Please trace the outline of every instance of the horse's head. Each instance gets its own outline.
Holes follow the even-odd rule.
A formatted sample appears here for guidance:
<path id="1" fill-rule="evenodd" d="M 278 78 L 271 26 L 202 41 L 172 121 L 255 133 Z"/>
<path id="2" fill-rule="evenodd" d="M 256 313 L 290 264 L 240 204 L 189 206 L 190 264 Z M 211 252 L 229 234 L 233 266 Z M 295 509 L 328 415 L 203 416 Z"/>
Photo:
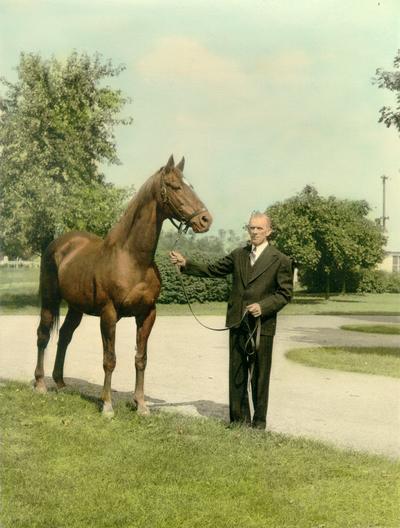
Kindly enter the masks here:
<path id="1" fill-rule="evenodd" d="M 208 231 L 212 222 L 212 217 L 205 206 L 195 193 L 193 188 L 183 176 L 184 162 L 184 158 L 175 166 L 172 154 L 166 165 L 160 171 L 160 199 L 163 210 L 166 217 L 192 228 L 194 232 L 199 233 Z"/>

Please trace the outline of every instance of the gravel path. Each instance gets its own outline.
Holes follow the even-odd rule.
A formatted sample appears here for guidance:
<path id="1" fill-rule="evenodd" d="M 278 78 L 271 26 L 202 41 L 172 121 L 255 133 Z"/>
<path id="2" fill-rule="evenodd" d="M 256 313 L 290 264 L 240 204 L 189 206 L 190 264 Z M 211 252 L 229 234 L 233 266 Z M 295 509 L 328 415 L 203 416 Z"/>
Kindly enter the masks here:
<path id="1" fill-rule="evenodd" d="M 338 446 L 400 458 L 400 379 L 306 367 L 286 359 L 284 353 L 290 348 L 312 345 L 399 346 L 399 336 L 364 334 L 339 330 L 340 325 L 362 322 L 400 322 L 400 317 L 356 316 L 279 316 L 278 331 L 275 339 L 268 420 L 269 430 L 331 442 Z M 148 360 L 145 384 L 146 397 L 152 407 L 192 414 L 217 417 L 228 420 L 228 336 L 226 332 L 212 332 L 199 326 L 191 316 L 173 317 L 158 317 L 149 341 Z M 65 375 L 70 385 L 88 396 L 99 396 L 103 378 L 101 342 L 98 318 L 86 316 L 76 332 L 67 354 Z M 32 381 L 36 358 L 36 329 L 39 319 L 34 316 L 0 316 L 0 378 Z M 114 398 L 129 399 L 134 386 L 134 353 L 135 325 L 133 319 L 123 319 L 117 325 L 117 365 L 113 378 Z M 51 375 L 57 339 L 53 338 L 48 348 L 45 365 L 47 375 Z M 209 316 L 200 318 L 207 324 L 218 328 L 224 325 L 224 317 Z"/>

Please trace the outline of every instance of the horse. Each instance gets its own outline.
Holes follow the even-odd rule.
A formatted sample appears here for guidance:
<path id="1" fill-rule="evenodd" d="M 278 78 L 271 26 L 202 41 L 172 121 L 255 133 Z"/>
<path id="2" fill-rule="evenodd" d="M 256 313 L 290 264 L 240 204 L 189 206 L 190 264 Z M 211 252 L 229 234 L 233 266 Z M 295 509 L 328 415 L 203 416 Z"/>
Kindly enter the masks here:
<path id="1" fill-rule="evenodd" d="M 89 232 L 69 232 L 52 241 L 43 254 L 41 261 L 40 280 L 40 298 L 41 304 L 40 321 L 37 331 L 37 361 L 34 386 L 39 393 L 47 392 L 44 376 L 44 354 L 52 332 L 58 325 L 60 304 L 63 298 L 68 305 L 68 311 L 60 329 L 55 362 L 52 376 L 58 390 L 65 387 L 63 372 L 66 352 L 74 332 L 81 322 L 83 314 L 99 316 L 103 348 L 104 383 L 101 396 L 103 416 L 112 417 L 111 378 L 116 365 L 115 345 L 116 323 L 123 317 L 135 317 L 136 323 L 135 386 L 133 401 L 139 415 L 148 415 L 149 411 L 144 398 L 144 376 L 147 360 L 147 342 L 156 317 L 156 301 L 160 293 L 161 277 L 153 259 L 164 219 L 170 219 L 179 230 L 191 228 L 195 233 L 208 232 L 213 218 L 184 177 L 184 157 L 176 166 L 172 154 L 167 163 L 148 179 L 130 201 L 124 214 L 103 239 Z"/>

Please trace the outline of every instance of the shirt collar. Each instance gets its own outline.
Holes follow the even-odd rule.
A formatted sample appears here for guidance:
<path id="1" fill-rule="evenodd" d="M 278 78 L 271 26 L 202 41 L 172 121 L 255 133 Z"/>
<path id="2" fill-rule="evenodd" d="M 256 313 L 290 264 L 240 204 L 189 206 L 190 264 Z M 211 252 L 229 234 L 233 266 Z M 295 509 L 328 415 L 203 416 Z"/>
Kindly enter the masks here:
<path id="1" fill-rule="evenodd" d="M 268 240 L 267 240 L 261 244 L 257 246 L 252 245 L 252 251 L 254 251 L 257 256 L 261 254 L 264 249 L 268 246 Z"/>

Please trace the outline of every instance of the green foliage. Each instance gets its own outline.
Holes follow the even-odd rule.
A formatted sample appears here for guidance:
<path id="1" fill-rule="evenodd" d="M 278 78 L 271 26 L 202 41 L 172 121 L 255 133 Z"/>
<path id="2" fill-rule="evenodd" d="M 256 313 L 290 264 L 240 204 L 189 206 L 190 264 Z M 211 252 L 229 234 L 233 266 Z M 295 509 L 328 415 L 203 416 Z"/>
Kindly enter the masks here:
<path id="1" fill-rule="evenodd" d="M 88 185 L 77 188 L 72 188 L 70 193 L 67 198 L 69 212 L 63 219 L 66 230 L 84 230 L 92 232 L 102 237 L 104 237 L 115 222 L 122 214 L 126 205 L 127 199 L 130 193 L 128 188 L 118 188 L 108 183 L 90 182 Z"/>
<path id="2" fill-rule="evenodd" d="M 366 270 L 361 276 L 357 285 L 357 291 L 363 293 L 400 293 L 400 273 L 391 273 L 380 270 Z"/>
<path id="3" fill-rule="evenodd" d="M 1 525 L 5 528 L 50 527 L 75 528 L 87 527 L 106 528 L 225 528 L 232 527 L 255 528 L 307 528 L 314 527 L 341 528 L 398 527 L 399 510 L 397 485 L 399 469 L 398 461 L 379 456 L 340 450 L 314 441 L 271 433 L 262 433 L 242 427 L 227 429 L 225 423 L 218 420 L 191 418 L 157 411 L 145 419 L 134 413 L 128 403 L 131 395 L 114 392 L 114 398 L 119 397 L 114 420 L 106 421 L 101 417 L 94 402 L 98 387 L 86 386 L 72 392 L 50 392 L 45 396 L 35 394 L 27 385 L 8 383 L 0 386 L 0 417 L 2 442 L 0 466 L 2 489 Z"/>
<path id="4" fill-rule="evenodd" d="M 325 291 L 328 296 L 330 291 L 356 291 L 355 280 L 362 270 L 373 268 L 382 258 L 385 239 L 379 227 L 367 217 L 371 207 L 364 201 L 340 200 L 332 196 L 325 198 L 320 196 L 314 187 L 306 186 L 301 193 L 292 198 L 269 207 L 267 211 L 273 222 L 275 242 L 282 251 L 293 258 L 299 270 L 299 278 L 310 292 Z M 347 281 L 351 280 L 352 287 L 348 288 Z"/>
<path id="5" fill-rule="evenodd" d="M 380 115 L 379 122 L 383 122 L 388 127 L 395 126 L 400 133 L 400 49 L 399 49 L 393 63 L 394 67 L 396 71 L 387 71 L 380 68 L 376 70 L 376 75 L 374 82 L 379 88 L 383 88 L 395 92 L 397 104 L 395 108 L 384 106 L 380 109 Z"/>
<path id="6" fill-rule="evenodd" d="M 0 142 L 2 146 L 0 153 L 0 200 L 1 240 L 2 250 L 10 256 L 27 256 L 33 252 L 40 253 L 54 237 L 69 229 L 87 229 L 103 235 L 117 217 L 127 192 L 104 182 L 104 175 L 98 170 L 101 162 L 119 163 L 113 130 L 116 125 L 130 123 L 130 119 L 120 119 L 116 117 L 127 101 L 118 90 L 99 84 L 104 78 L 116 76 L 123 70 L 123 66 L 113 67 L 110 62 L 103 63 L 99 55 L 92 57 L 74 52 L 64 61 L 42 59 L 39 54 L 21 53 L 17 82 L 11 83 L 2 78 L 1 82 L 7 89 L 6 95 L 0 98 Z"/>
<path id="7" fill-rule="evenodd" d="M 162 304 L 171 303 L 186 304 L 186 298 L 182 286 L 181 279 L 190 302 L 197 302 L 204 303 L 227 300 L 231 283 L 230 277 L 223 279 L 200 278 L 184 275 L 180 278 L 176 269 L 169 261 L 168 253 L 174 247 L 177 236 L 176 232 L 166 232 L 161 235 L 156 255 L 156 262 L 162 278 L 162 288 L 158 302 Z M 179 239 L 179 250 L 188 257 L 201 262 L 210 262 L 223 256 L 226 252 L 224 244 L 225 240 L 220 232 L 218 237 L 214 236 L 198 236 L 193 234 Z"/>

